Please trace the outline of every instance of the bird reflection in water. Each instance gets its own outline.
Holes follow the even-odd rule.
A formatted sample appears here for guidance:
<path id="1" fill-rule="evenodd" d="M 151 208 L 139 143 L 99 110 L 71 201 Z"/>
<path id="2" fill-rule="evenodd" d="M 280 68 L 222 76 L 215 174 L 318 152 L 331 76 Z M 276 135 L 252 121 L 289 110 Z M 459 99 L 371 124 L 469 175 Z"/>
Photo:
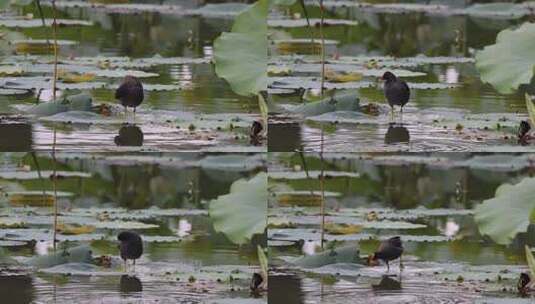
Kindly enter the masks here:
<path id="1" fill-rule="evenodd" d="M 390 123 L 387 131 L 385 135 L 385 144 L 410 143 L 410 134 L 408 129 L 401 124 Z"/>
<path id="2" fill-rule="evenodd" d="M 22 275 L 11 275 L 7 276 L 0 276 L 0 295 L 2 303 L 18 303 L 22 304 L 29 303 L 34 303 L 35 297 L 35 289 L 33 284 L 33 280 L 30 276 Z"/>
<path id="3" fill-rule="evenodd" d="M 0 137 L 0 150 L 4 152 L 24 152 L 31 151 L 33 142 L 32 128 L 31 124 L 25 122 L 13 121 L 3 121 L 0 117 L 0 134 L 3 134 Z"/>
<path id="4" fill-rule="evenodd" d="M 401 290 L 401 280 L 399 281 L 387 275 L 383 275 L 380 282 L 377 284 L 372 284 L 372 286 L 373 290 L 377 291 L 390 290 Z"/>
<path id="5" fill-rule="evenodd" d="M 121 293 L 127 293 L 142 292 L 142 284 L 140 280 L 137 277 L 128 275 L 122 275 L 120 279 L 120 283 L 119 288 Z"/>
<path id="6" fill-rule="evenodd" d="M 141 129 L 135 125 L 125 124 L 120 128 L 119 133 L 115 138 L 114 141 L 117 146 L 143 146 L 143 139 L 144 135 Z"/>

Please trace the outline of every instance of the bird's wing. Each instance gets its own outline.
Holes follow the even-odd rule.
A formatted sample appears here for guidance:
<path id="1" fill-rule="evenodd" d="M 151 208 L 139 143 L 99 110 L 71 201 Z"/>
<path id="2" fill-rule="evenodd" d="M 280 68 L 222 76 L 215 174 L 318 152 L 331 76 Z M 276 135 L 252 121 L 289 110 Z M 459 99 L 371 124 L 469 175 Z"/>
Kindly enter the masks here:
<path id="1" fill-rule="evenodd" d="M 401 91 L 406 93 L 406 95 L 404 97 L 407 99 L 409 99 L 410 95 L 410 89 L 408 85 L 405 81 L 401 81 L 399 82 L 401 89 Z"/>
<path id="2" fill-rule="evenodd" d="M 128 89 L 126 84 L 124 83 L 117 88 L 117 89 L 115 93 L 115 97 L 116 99 L 120 99 L 122 97 L 127 95 Z"/>
<path id="3" fill-rule="evenodd" d="M 385 248 L 387 245 L 387 244 L 384 240 L 383 243 L 382 241 L 376 251 L 377 252 L 382 252 Z"/>

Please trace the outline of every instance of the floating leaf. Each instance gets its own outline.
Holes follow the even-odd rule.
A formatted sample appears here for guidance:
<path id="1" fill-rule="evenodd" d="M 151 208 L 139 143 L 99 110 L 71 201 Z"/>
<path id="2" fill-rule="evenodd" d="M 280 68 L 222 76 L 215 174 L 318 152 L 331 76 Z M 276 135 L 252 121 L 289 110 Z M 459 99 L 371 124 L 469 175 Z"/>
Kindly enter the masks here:
<path id="1" fill-rule="evenodd" d="M 62 223 L 58 223 L 57 226 L 57 232 L 58 232 L 65 235 L 74 235 L 85 234 L 94 232 L 96 228 L 94 226 L 86 225 L 66 224 Z"/>
<path id="2" fill-rule="evenodd" d="M 335 235 L 343 235 L 359 233 L 363 228 L 361 225 L 345 224 L 325 223 L 325 224 L 324 228 L 327 233 Z"/>
<path id="3" fill-rule="evenodd" d="M 39 179 L 39 175 L 37 171 L 0 171 L 0 179 L 17 180 L 24 180 Z M 56 175 L 59 178 L 87 178 L 92 177 L 90 173 L 83 172 L 69 171 L 57 171 Z M 41 176 L 47 179 L 52 178 L 54 175 L 53 171 L 46 170 L 41 172 Z"/>
<path id="4" fill-rule="evenodd" d="M 267 26 L 272 27 L 289 28 L 304 27 L 308 26 L 307 19 L 270 19 Z M 340 25 L 347 26 L 354 26 L 358 25 L 358 22 L 353 20 L 333 19 L 324 19 L 323 22 L 324 26 L 336 26 Z M 322 19 L 314 18 L 310 18 L 309 21 L 311 26 L 319 26 Z"/>
<path id="5" fill-rule="evenodd" d="M 360 253 L 359 249 L 355 246 L 347 246 L 334 249 L 328 249 L 320 253 L 313 255 L 300 257 L 292 261 L 292 265 L 293 264 L 300 267 L 309 268 L 316 268 L 321 267 L 327 265 L 339 263 L 363 263 L 360 257 Z"/>
<path id="6" fill-rule="evenodd" d="M 10 42 L 15 46 L 17 54 L 18 53 L 43 54 L 50 53 L 54 51 L 54 44 L 46 40 L 31 39 L 29 40 L 17 40 Z M 57 40 L 57 44 L 59 48 L 66 46 L 72 46 L 77 44 L 77 42 L 69 40 Z"/>
<path id="7" fill-rule="evenodd" d="M 92 97 L 89 95 L 82 93 L 83 94 L 72 95 L 65 97 L 62 99 L 54 101 L 41 103 L 29 109 L 27 112 L 34 115 L 41 116 L 48 116 L 53 115 L 59 113 L 71 111 L 92 111 Z"/>
<path id="8" fill-rule="evenodd" d="M 298 171 L 294 172 L 290 171 L 269 171 L 269 178 L 274 179 L 280 180 L 303 179 L 311 178 L 312 179 L 318 179 L 322 171 L 317 170 L 308 171 L 308 178 L 305 171 Z M 357 173 L 353 172 L 333 171 L 325 171 L 324 174 L 325 178 L 331 179 L 332 178 L 357 178 L 361 176 Z"/>
<path id="9" fill-rule="evenodd" d="M 38 256 L 31 258 L 28 262 L 29 265 L 40 268 L 46 268 L 62 264 L 78 262 L 79 263 L 92 263 L 92 252 L 89 246 L 85 245 L 81 245 L 73 248 L 68 249 L 64 251 L 62 250 L 57 252 L 42 256 Z"/>
<path id="10" fill-rule="evenodd" d="M 11 28 L 26 28 L 43 27 L 42 19 L 33 19 L 9 18 L 7 19 L 0 19 L 0 26 Z M 66 19 L 56 19 L 58 26 L 90 26 L 94 24 L 90 21 L 82 20 Z M 53 19 L 45 19 L 45 26 L 51 27 L 53 23 Z"/>
<path id="11" fill-rule="evenodd" d="M 58 70 L 58 79 L 64 82 L 65 83 L 73 83 L 86 82 L 91 81 L 95 79 L 95 75 L 90 73 L 86 73 L 82 74 L 76 73 L 67 72 L 63 70 Z"/>

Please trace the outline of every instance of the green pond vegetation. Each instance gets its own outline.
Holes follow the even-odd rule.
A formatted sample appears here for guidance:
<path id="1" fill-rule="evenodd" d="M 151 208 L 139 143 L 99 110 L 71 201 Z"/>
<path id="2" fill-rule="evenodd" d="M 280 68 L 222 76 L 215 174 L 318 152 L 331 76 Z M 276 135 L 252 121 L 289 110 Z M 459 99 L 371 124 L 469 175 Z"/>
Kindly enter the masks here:
<path id="1" fill-rule="evenodd" d="M 319 6 L 320 1 L 284 1 L 285 6 L 279 5 L 268 14 L 268 104 L 270 115 L 269 151 L 320 151 L 322 144 L 327 152 L 454 151 L 484 151 L 493 152 L 516 151 L 530 151 L 530 142 L 518 138 L 517 131 L 522 120 L 533 122 L 527 110 L 532 107 L 532 93 L 530 89 L 533 73 L 529 43 L 533 32 L 530 21 L 532 6 L 531 2 L 511 3 L 466 3 L 437 1 L 430 3 L 422 1 L 411 3 L 379 3 L 382 1 L 323 1 L 323 11 Z M 411 90 L 411 98 L 403 115 L 397 114 L 393 119 L 383 96 L 382 85 L 375 80 L 388 70 L 407 81 Z"/>
<path id="2" fill-rule="evenodd" d="M 230 28 L 237 17 L 250 7 L 245 3 L 224 3 L 200 5 L 183 1 L 167 4 L 131 3 L 127 1 L 94 3 L 86 1 L 2 1 L 3 9 L 0 15 L 1 40 L 0 45 L 0 123 L 7 133 L 18 134 L 2 145 L 2 151 L 50 150 L 54 144 L 58 150 L 113 151 L 170 151 L 189 150 L 251 152 L 265 151 L 264 130 L 257 134 L 250 134 L 253 123 L 263 119 L 256 101 L 228 84 L 214 66 L 214 41 L 226 28 Z M 126 75 L 138 77 L 143 84 L 145 99 L 135 115 L 125 115 L 122 106 L 114 99 L 114 91 Z M 168 28 L 178 28 L 174 35 Z M 57 30 L 53 25 L 56 17 Z M 56 44 L 58 56 L 55 60 Z"/>
<path id="3" fill-rule="evenodd" d="M 55 153 L 52 158 L 49 153 L 0 153 L 0 278 L 15 291 L 7 297 L 15 303 L 47 302 L 70 303 L 72 299 L 82 296 L 87 303 L 98 301 L 104 296 L 112 302 L 124 300 L 135 301 L 141 297 L 152 303 L 170 301 L 202 303 L 218 303 L 219 298 L 231 303 L 266 303 L 265 284 L 252 294 L 249 286 L 254 273 L 258 273 L 267 282 L 267 267 L 265 231 L 266 225 L 267 176 L 265 172 L 265 154 L 212 154 L 190 153 L 107 154 L 69 153 Z M 118 232 L 130 229 L 140 234 L 144 243 L 144 252 L 134 268 L 125 272 L 118 250 Z"/>
<path id="4" fill-rule="evenodd" d="M 533 154 L 482 154 L 460 153 L 428 154 L 380 154 L 346 153 L 304 154 L 287 152 L 269 154 L 268 241 L 270 256 L 270 297 L 279 298 L 290 293 L 291 303 L 315 302 L 321 299 L 330 303 L 344 303 L 349 296 L 359 303 L 374 301 L 397 303 L 401 301 L 428 302 L 493 303 L 523 303 L 529 300 L 517 291 L 517 282 L 522 272 L 533 276 L 532 197 Z M 404 247 L 403 260 L 404 269 L 400 270 L 398 261 L 390 262 L 390 272 L 384 265 L 368 266 L 368 256 L 376 252 L 379 242 L 400 235 Z"/>

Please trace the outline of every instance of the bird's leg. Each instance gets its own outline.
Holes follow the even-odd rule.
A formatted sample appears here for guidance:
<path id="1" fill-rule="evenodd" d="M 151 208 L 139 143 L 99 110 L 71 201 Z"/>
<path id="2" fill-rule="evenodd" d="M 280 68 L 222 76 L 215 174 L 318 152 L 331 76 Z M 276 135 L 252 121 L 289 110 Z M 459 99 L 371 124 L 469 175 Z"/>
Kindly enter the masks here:
<path id="1" fill-rule="evenodd" d="M 390 116 L 391 122 L 394 118 L 394 107 L 395 106 L 391 105 L 391 114 Z"/>
<path id="2" fill-rule="evenodd" d="M 136 260 L 134 258 L 133 263 L 133 272 L 135 272 L 135 264 Z"/>
<path id="3" fill-rule="evenodd" d="M 133 110 L 133 115 L 134 123 L 135 123 L 136 109 L 136 107 L 134 107 Z M 134 261 L 135 263 L 135 260 Z"/>
<path id="4" fill-rule="evenodd" d="M 386 262 L 385 260 L 387 267 L 387 272 L 389 272 L 389 264 L 388 259 Z"/>
<path id="5" fill-rule="evenodd" d="M 124 263 L 124 272 L 127 272 L 127 261 L 125 258 Z"/>
<path id="6" fill-rule="evenodd" d="M 400 267 L 399 265 L 400 269 L 400 273 L 404 268 L 404 266 L 402 260 L 402 256 L 400 256 Z"/>

